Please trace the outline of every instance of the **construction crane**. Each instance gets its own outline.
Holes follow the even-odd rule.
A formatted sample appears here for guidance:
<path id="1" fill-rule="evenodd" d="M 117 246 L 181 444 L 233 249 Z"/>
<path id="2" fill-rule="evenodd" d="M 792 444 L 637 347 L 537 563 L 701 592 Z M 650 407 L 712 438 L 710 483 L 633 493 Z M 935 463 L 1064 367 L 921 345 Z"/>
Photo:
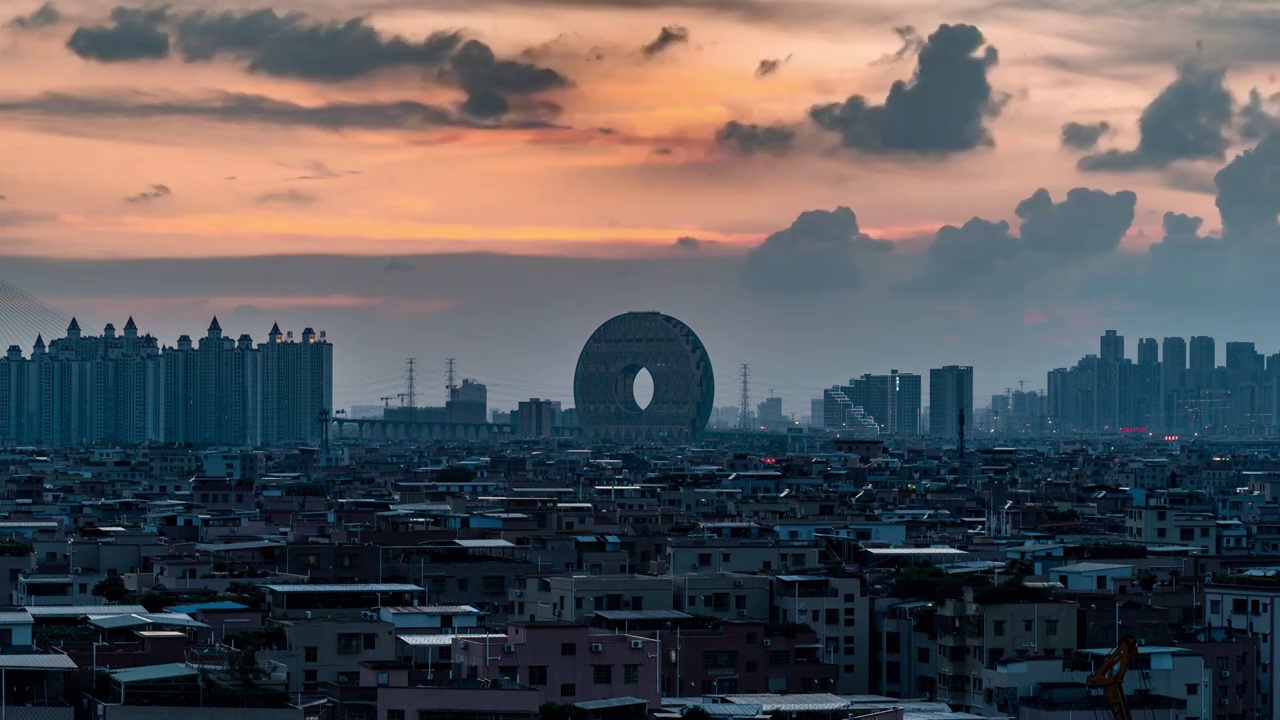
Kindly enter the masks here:
<path id="1" fill-rule="evenodd" d="M 1101 664 L 1086 680 L 1086 685 L 1091 689 L 1101 689 L 1113 713 L 1113 720 L 1132 720 L 1123 686 L 1123 681 L 1129 665 L 1138 655 L 1138 647 L 1135 637 L 1126 634 L 1118 643 L 1116 648 L 1104 658 Z"/>

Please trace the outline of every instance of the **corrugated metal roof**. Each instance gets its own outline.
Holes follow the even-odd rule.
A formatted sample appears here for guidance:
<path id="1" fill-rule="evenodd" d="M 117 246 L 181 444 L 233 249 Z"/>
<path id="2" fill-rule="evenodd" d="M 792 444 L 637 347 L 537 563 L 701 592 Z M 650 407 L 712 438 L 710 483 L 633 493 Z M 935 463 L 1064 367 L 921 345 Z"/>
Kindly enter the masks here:
<path id="1" fill-rule="evenodd" d="M 874 555 L 891 556 L 917 556 L 940 555 L 967 555 L 967 552 L 953 548 L 864 548 L 864 552 Z"/>
<path id="2" fill-rule="evenodd" d="M 225 543 L 200 543 L 195 546 L 197 550 L 208 552 L 229 552 L 241 550 L 247 550 L 267 548 L 283 548 L 287 546 L 284 542 L 267 541 L 243 541 L 245 542 Z"/>
<path id="3" fill-rule="evenodd" d="M 95 617 L 141 613 L 146 613 L 147 609 L 140 605 L 82 605 L 78 606 L 34 606 L 26 607 L 27 612 L 33 617 L 38 618 L 42 617 L 59 618 L 88 616 Z"/>
<path id="4" fill-rule="evenodd" d="M 500 539 L 460 539 L 452 541 L 460 547 L 469 548 L 515 548 L 516 546 L 509 541 Z"/>
<path id="5" fill-rule="evenodd" d="M 339 593 L 343 592 L 356 593 L 397 592 L 420 592 L 424 589 L 416 585 L 406 584 L 384 583 L 382 584 L 302 584 L 280 585 L 268 585 L 262 586 L 269 590 L 278 593 Z"/>
<path id="6" fill-rule="evenodd" d="M 78 667 L 69 656 L 61 653 L 33 653 L 31 654 L 0 654 L 0 668 L 11 669 L 57 669 L 74 670 Z"/>
<path id="7" fill-rule="evenodd" d="M 827 693 L 801 693 L 785 695 L 767 694 L 725 696 L 726 701 L 737 704 L 759 705 L 767 713 L 777 710 L 792 712 L 839 710 L 848 708 L 851 703 L 835 695 Z"/>
<path id="8" fill-rule="evenodd" d="M 1115 570 L 1132 570 L 1134 566 L 1130 565 L 1090 562 L 1077 563 L 1059 566 L 1053 570 L 1055 572 L 1078 573 L 1101 572 Z"/>
<path id="9" fill-rule="evenodd" d="M 607 620 L 618 621 L 664 620 L 686 619 L 692 616 L 680 611 L 668 610 L 647 610 L 633 611 L 624 610 L 620 611 L 594 611 L 596 616 Z"/>
<path id="10" fill-rule="evenodd" d="M 111 672 L 112 677 L 122 684 L 194 677 L 198 675 L 198 671 L 183 664 L 174 663 L 160 665 L 137 667 Z"/>
<path id="11" fill-rule="evenodd" d="M 5 624 L 9 625 L 16 624 L 28 624 L 33 623 L 33 619 L 30 614 L 22 610 L 15 611 L 6 611 L 0 612 L 0 624 Z"/>
<path id="12" fill-rule="evenodd" d="M 482 612 L 478 609 L 468 605 L 438 605 L 434 606 L 384 606 L 380 609 L 392 614 L 477 614 Z"/>
<path id="13" fill-rule="evenodd" d="M 451 645 L 454 638 L 473 639 L 484 639 L 486 634 L 418 634 L 416 635 L 398 635 L 397 639 L 409 646 L 416 647 L 445 646 Z M 508 635 L 502 634 L 488 634 L 487 636 L 492 642 L 505 644 Z"/>
<path id="14" fill-rule="evenodd" d="M 762 706 L 749 704 L 721 703 L 699 703 L 688 707 L 697 707 L 703 710 L 711 717 L 740 717 L 753 718 L 762 714 Z"/>
<path id="15" fill-rule="evenodd" d="M 212 602 L 175 606 L 164 608 L 165 612 L 172 613 L 188 614 L 201 611 L 215 611 L 224 610 L 229 611 L 249 609 L 249 607 L 240 603 L 232 601 L 220 601 L 218 602 Z"/>
<path id="16" fill-rule="evenodd" d="M 157 613 L 155 614 L 137 614 L 94 617 L 89 620 L 91 625 L 105 629 L 115 629 L 149 625 L 156 625 L 180 627 L 205 628 L 210 626 L 194 620 L 187 615 L 176 613 Z"/>
<path id="17" fill-rule="evenodd" d="M 637 705 L 647 705 L 648 701 L 639 698 L 631 697 L 616 697 L 613 698 L 575 703 L 577 707 L 587 710 L 595 710 L 634 706 Z"/>

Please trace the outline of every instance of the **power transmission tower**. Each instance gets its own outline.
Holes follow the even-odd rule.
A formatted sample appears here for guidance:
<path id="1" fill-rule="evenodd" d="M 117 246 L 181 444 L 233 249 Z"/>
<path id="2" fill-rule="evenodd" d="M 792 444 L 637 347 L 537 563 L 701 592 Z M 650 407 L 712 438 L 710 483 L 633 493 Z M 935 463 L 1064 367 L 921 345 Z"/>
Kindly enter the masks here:
<path id="1" fill-rule="evenodd" d="M 740 366 L 741 376 L 741 384 L 740 429 L 745 431 L 749 429 L 749 403 L 750 399 L 749 390 L 749 374 L 750 366 L 747 362 Z"/>
<path id="2" fill-rule="evenodd" d="M 446 402 L 453 400 L 453 393 L 456 388 L 455 381 L 455 368 L 456 360 L 453 358 L 447 358 L 447 382 L 446 387 L 447 393 Z"/>
<path id="3" fill-rule="evenodd" d="M 416 408 L 416 358 L 408 358 L 406 361 L 407 372 L 406 397 L 409 408 Z"/>

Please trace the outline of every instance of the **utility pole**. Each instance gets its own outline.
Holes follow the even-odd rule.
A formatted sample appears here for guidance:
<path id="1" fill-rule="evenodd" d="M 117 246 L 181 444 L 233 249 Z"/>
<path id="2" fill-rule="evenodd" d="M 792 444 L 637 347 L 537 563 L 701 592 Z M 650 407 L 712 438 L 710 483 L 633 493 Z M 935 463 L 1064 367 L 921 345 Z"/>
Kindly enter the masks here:
<path id="1" fill-rule="evenodd" d="M 740 366 L 741 376 L 740 420 L 739 424 L 741 430 L 745 431 L 749 429 L 749 403 L 750 399 L 749 390 L 749 374 L 750 366 L 747 362 Z"/>
<path id="2" fill-rule="evenodd" d="M 407 398 L 407 404 L 411 409 L 416 407 L 416 358 L 407 358 L 406 362 L 407 374 L 407 380 L 405 397 Z"/>
<path id="3" fill-rule="evenodd" d="M 453 392 L 456 388 L 455 381 L 455 368 L 456 362 L 455 358 L 447 358 L 447 380 L 446 389 L 447 391 L 446 402 L 452 401 L 453 397 Z"/>

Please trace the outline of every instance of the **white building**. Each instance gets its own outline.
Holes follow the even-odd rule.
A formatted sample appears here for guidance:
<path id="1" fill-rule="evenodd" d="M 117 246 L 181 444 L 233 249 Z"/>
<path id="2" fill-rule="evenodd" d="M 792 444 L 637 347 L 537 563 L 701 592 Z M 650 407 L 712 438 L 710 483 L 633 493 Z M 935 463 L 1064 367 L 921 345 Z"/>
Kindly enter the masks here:
<path id="1" fill-rule="evenodd" d="M 1259 636 L 1261 651 L 1256 665 L 1258 684 L 1258 707 L 1261 717 L 1274 717 L 1277 710 L 1275 697 L 1280 690 L 1280 674 L 1276 672 L 1278 656 L 1276 632 L 1280 632 L 1280 620 L 1277 616 L 1276 604 L 1280 597 L 1280 587 L 1209 584 L 1204 589 L 1205 625 L 1210 628 L 1231 628 Z"/>

